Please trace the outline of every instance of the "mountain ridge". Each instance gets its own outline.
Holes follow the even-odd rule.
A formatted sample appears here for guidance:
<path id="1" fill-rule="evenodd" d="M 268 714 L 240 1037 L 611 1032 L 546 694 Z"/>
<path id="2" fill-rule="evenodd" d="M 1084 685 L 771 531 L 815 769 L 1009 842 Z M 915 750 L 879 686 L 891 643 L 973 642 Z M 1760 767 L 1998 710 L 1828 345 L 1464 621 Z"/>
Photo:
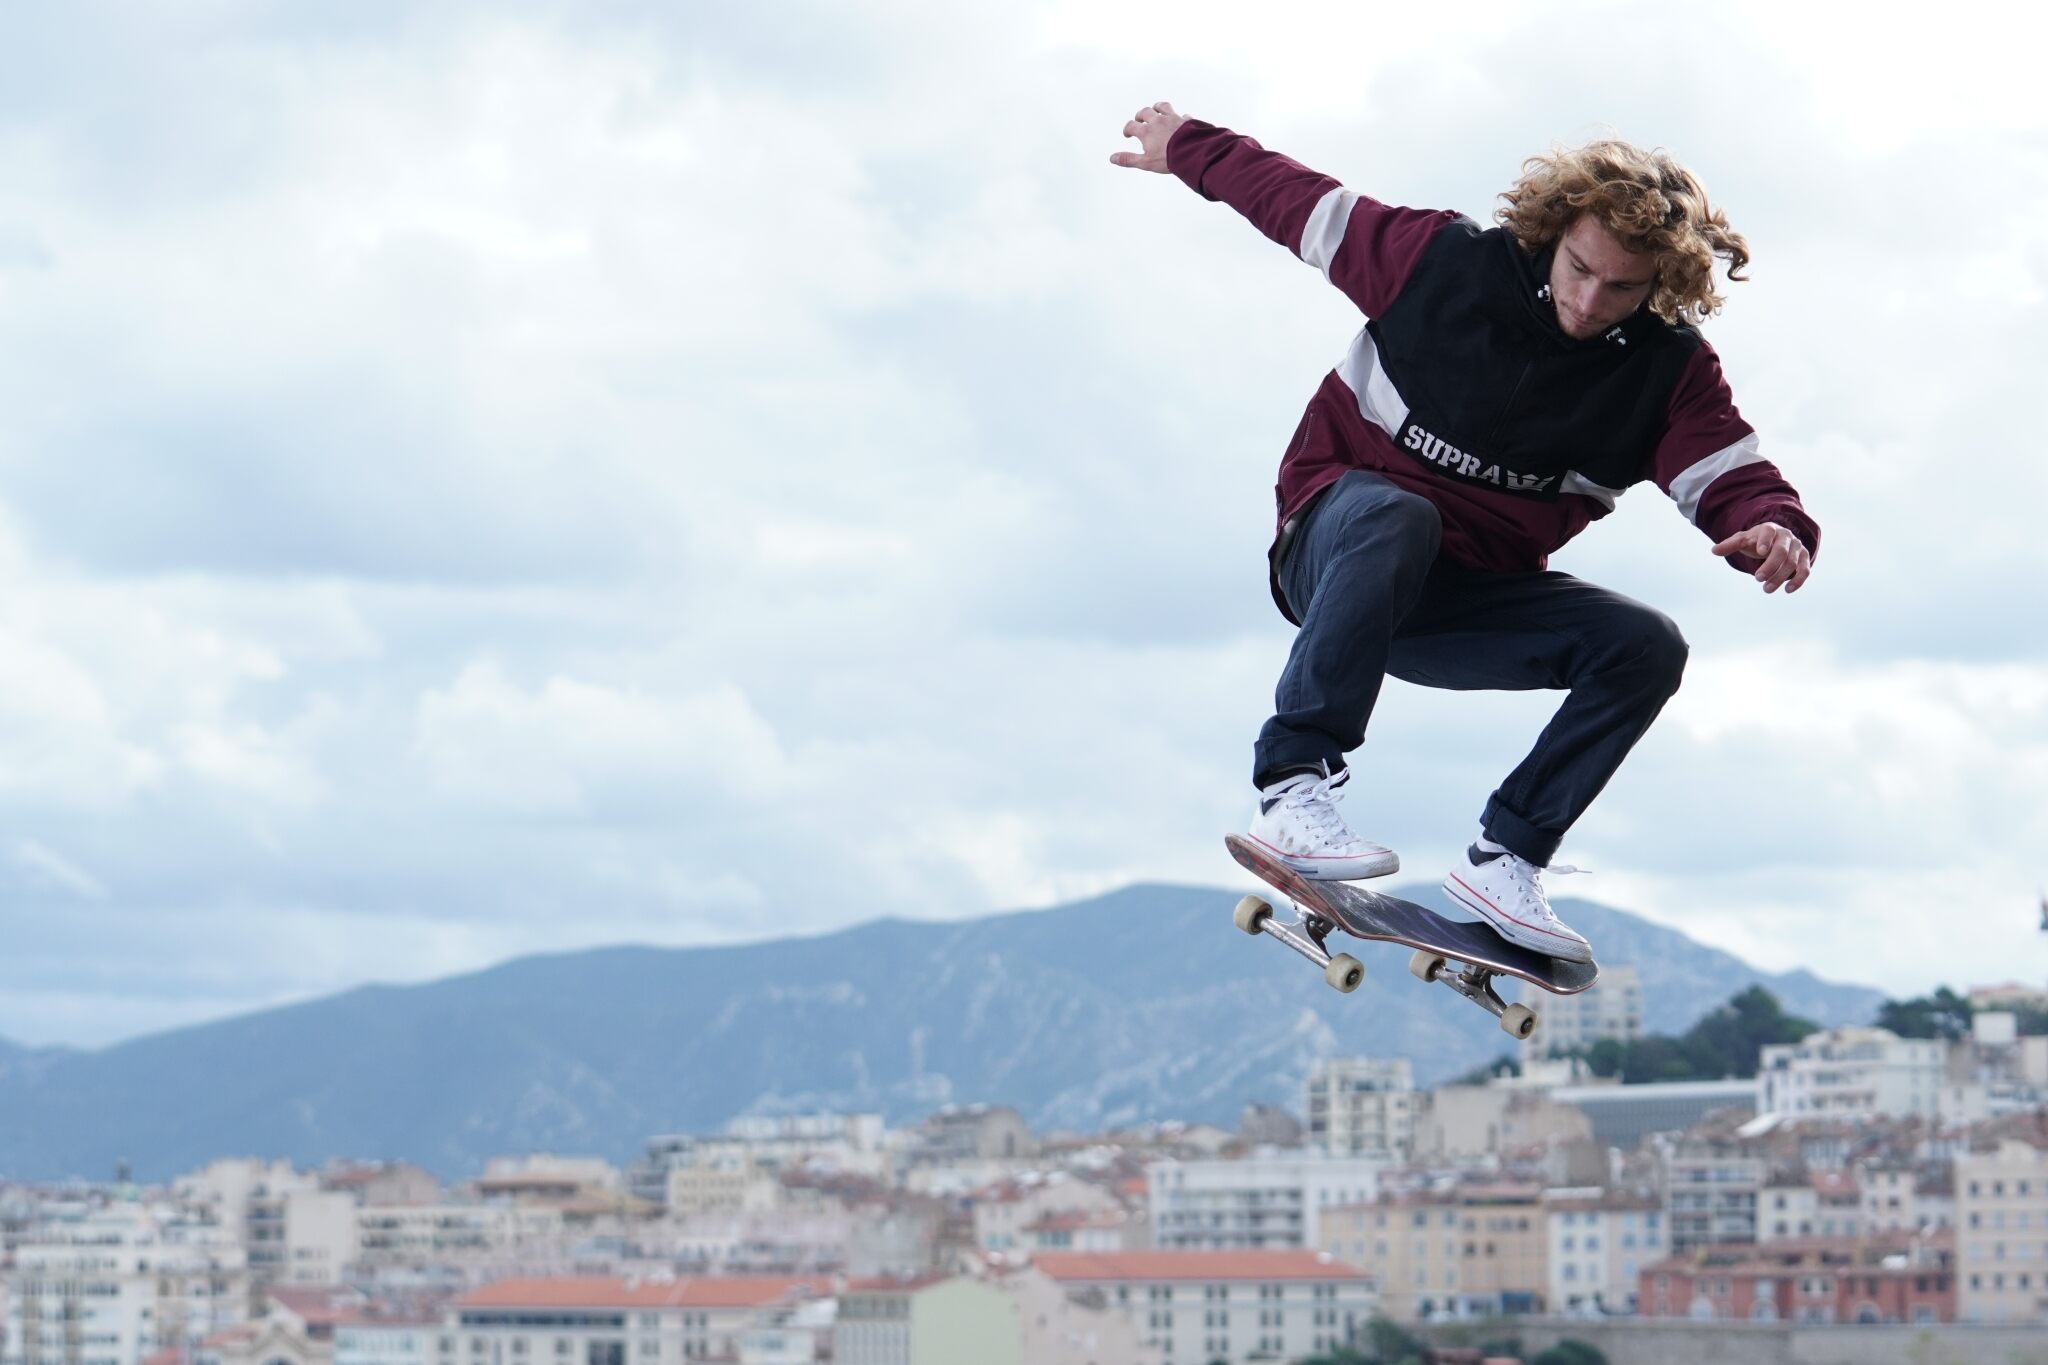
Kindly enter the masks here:
<path id="1" fill-rule="evenodd" d="M 1249 1101 L 1298 1105 L 1302 1081 L 1315 1059 L 1333 1052 L 1412 1056 L 1418 1084 L 1439 1083 L 1514 1046 L 1482 1012 L 1408 978 L 1402 953 L 1361 944 L 1367 983 L 1350 997 L 1329 990 L 1312 967 L 1275 942 L 1246 940 L 1228 922 L 1237 891 L 1144 882 L 1064 905 L 937 922 L 893 916 L 812 935 L 686 948 L 612 945 L 525 956 L 425 983 L 365 983 L 316 999 L 177 1028 L 93 1050 L 0 1050 L 0 1175 L 16 1179 L 103 1178 L 124 1158 L 142 1179 L 163 1178 L 227 1154 L 262 1153 L 313 1166 L 335 1158 L 403 1158 L 454 1176 L 476 1171 L 490 1155 L 554 1149 L 631 1160 L 655 1133 L 715 1130 L 736 1114 L 858 1108 L 904 1123 L 953 1102 L 1011 1103 L 1037 1128 L 1088 1129 L 1174 1117 L 1233 1125 Z M 1624 910 L 1560 899 L 1559 913 L 1593 939 L 1605 963 L 1635 962 L 1642 977 L 1646 1032 L 1676 1032 L 1747 984 L 1766 984 L 1789 1010 L 1825 1024 L 1867 1021 L 1883 993 L 1798 972 L 1768 974 Z"/>

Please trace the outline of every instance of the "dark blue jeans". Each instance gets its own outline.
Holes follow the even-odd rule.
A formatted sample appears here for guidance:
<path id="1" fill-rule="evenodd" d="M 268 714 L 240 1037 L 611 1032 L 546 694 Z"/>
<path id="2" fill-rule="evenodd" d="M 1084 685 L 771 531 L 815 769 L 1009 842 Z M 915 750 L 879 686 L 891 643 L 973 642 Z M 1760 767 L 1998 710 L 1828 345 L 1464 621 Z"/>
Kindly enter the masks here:
<path id="1" fill-rule="evenodd" d="M 1599 793 L 1678 687 L 1689 648 L 1668 616 L 1631 599 L 1559 572 L 1486 573 L 1439 555 L 1441 521 L 1433 504 L 1368 471 L 1350 471 L 1313 505 L 1279 563 L 1279 585 L 1302 624 L 1276 690 L 1276 714 L 1264 725 L 1255 747 L 1254 782 L 1263 787 L 1289 770 L 1343 765 L 1344 755 L 1361 744 L 1385 675 L 1423 686 L 1460 690 L 1566 689 L 1568 695 L 1531 750 L 1488 800 L 1480 817 L 1486 836 L 1538 865 L 1547 865 L 1567 831 Z"/>

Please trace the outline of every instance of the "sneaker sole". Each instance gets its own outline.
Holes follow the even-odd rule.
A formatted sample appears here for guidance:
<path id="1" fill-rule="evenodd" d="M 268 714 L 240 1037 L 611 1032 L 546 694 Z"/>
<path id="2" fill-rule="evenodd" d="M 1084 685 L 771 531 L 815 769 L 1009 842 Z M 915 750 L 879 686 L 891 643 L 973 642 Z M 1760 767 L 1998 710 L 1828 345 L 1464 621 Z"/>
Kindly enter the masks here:
<path id="1" fill-rule="evenodd" d="M 1594 960 L 1589 943 L 1524 924 L 1496 907 L 1452 873 L 1442 884 L 1442 889 L 1459 906 L 1478 915 L 1504 939 L 1526 949 L 1567 962 L 1590 963 Z"/>
<path id="2" fill-rule="evenodd" d="M 1318 881 L 1345 881 L 1371 879 L 1399 871 L 1399 856 L 1390 851 L 1376 858 L 1332 859 L 1315 859 L 1287 853 L 1249 833 L 1246 838 L 1279 862 L 1306 879 Z"/>

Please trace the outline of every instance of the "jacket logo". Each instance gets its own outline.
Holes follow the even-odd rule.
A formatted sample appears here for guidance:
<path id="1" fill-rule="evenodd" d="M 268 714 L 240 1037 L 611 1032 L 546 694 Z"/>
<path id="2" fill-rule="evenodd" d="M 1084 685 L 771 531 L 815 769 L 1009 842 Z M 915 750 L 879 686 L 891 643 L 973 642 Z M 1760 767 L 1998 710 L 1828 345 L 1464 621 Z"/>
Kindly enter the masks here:
<path id="1" fill-rule="evenodd" d="M 1447 474 L 1469 481 L 1486 483 L 1506 491 L 1541 495 L 1549 492 L 1561 476 L 1526 474 L 1504 469 L 1499 463 L 1489 463 L 1460 449 L 1411 422 L 1404 428 L 1402 444 L 1421 459 L 1439 466 Z"/>

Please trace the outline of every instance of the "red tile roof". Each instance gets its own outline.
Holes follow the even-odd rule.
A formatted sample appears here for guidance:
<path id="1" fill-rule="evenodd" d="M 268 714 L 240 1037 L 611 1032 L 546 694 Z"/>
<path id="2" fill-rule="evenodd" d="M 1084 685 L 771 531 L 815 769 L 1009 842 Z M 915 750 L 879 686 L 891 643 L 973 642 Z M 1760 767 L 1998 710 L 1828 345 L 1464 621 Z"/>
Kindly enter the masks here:
<path id="1" fill-rule="evenodd" d="M 505 1279 L 486 1285 L 455 1299 L 455 1308 L 588 1308 L 673 1309 L 719 1307 L 741 1308 L 766 1306 L 793 1298 L 826 1296 L 832 1290 L 825 1279 L 768 1276 L 680 1277 L 570 1277 Z"/>
<path id="2" fill-rule="evenodd" d="M 876 1294 L 913 1294 L 959 1277 L 947 1274 L 931 1274 L 911 1279 L 881 1278 L 848 1279 L 844 1291 L 851 1293 Z"/>
<path id="3" fill-rule="evenodd" d="M 1034 1256 L 1033 1265 L 1055 1281 L 1186 1281 L 1365 1280 L 1371 1277 L 1353 1267 L 1313 1251 L 1277 1250 L 1269 1251 L 1167 1251 L 1099 1253 L 1044 1253 Z"/>

